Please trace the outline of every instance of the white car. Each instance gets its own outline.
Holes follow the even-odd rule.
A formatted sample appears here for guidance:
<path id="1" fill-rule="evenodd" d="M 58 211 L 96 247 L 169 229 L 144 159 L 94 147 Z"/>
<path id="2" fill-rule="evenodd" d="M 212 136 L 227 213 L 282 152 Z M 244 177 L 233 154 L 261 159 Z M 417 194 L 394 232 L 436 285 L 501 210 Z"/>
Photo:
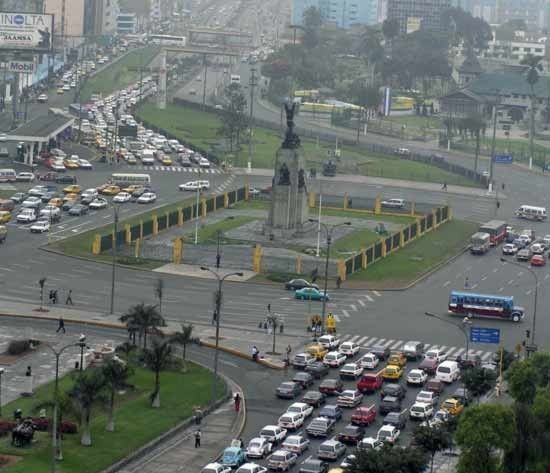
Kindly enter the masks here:
<path id="1" fill-rule="evenodd" d="M 138 204 L 139 203 L 144 203 L 142 204 L 152 203 L 156 201 L 157 197 L 155 193 L 149 192 L 147 192 L 143 194 L 137 199 Z"/>
<path id="2" fill-rule="evenodd" d="M 323 359 L 323 364 L 324 364 L 331 367 L 339 367 L 343 365 L 346 361 L 346 356 L 338 351 L 331 351 L 326 354 Z"/>
<path id="3" fill-rule="evenodd" d="M 94 198 L 98 196 L 99 194 L 96 188 L 89 188 L 82 192 L 81 197 L 82 198 Z"/>
<path id="4" fill-rule="evenodd" d="M 281 447 L 288 451 L 295 453 L 299 455 L 309 448 L 310 441 L 305 437 L 301 435 L 289 435 L 282 444 Z"/>
<path id="5" fill-rule="evenodd" d="M 278 426 L 284 429 L 291 430 L 295 430 L 301 427 L 304 422 L 304 418 L 301 414 L 297 413 L 291 413 L 287 412 L 278 418 Z"/>
<path id="6" fill-rule="evenodd" d="M 436 393 L 432 391 L 421 390 L 417 395 L 415 401 L 415 402 L 424 403 L 428 403 L 433 405 L 437 403 L 439 398 L 437 394 L 438 393 Z"/>
<path id="7" fill-rule="evenodd" d="M 385 200 L 381 202 L 382 207 L 402 209 L 405 205 L 405 201 L 402 199 L 397 198 L 393 198 L 391 199 Z"/>
<path id="8" fill-rule="evenodd" d="M 378 365 L 380 360 L 379 359 L 375 354 L 371 353 L 366 353 L 368 354 L 363 355 L 359 362 L 364 369 L 368 369 L 371 370 L 376 369 Z"/>
<path id="9" fill-rule="evenodd" d="M 65 172 L 66 170 L 66 168 L 62 161 L 54 161 L 51 165 L 51 169 L 56 172 Z"/>
<path id="10" fill-rule="evenodd" d="M 362 366 L 358 363 L 346 363 L 340 370 L 340 378 L 344 379 L 345 378 L 350 378 L 357 379 L 362 374 L 363 370 Z"/>
<path id="11" fill-rule="evenodd" d="M 349 341 L 341 344 L 339 348 L 339 352 L 343 354 L 347 357 L 352 357 L 356 355 L 359 351 L 360 349 L 359 345 L 358 345 L 353 342 L 349 342 Z"/>
<path id="12" fill-rule="evenodd" d="M 398 441 L 400 434 L 400 430 L 396 428 L 396 427 L 392 425 L 387 424 L 384 425 L 378 430 L 377 439 L 383 442 L 388 442 L 386 443 L 394 444 Z"/>
<path id="13" fill-rule="evenodd" d="M 447 358 L 447 353 L 442 350 L 438 348 L 431 348 L 431 349 L 425 352 L 425 358 L 429 358 L 434 359 L 436 360 L 438 364 L 446 360 Z"/>
<path id="14" fill-rule="evenodd" d="M 28 191 L 28 195 L 31 196 L 41 196 L 46 192 L 48 191 L 47 187 L 43 185 L 39 185 L 35 186 Z"/>
<path id="15" fill-rule="evenodd" d="M 206 190 L 210 188 L 210 184 L 209 181 L 191 181 L 184 184 L 179 185 L 179 189 L 182 191 L 187 191 Z"/>
<path id="16" fill-rule="evenodd" d="M 102 198 L 96 198 L 89 204 L 89 208 L 91 209 L 98 210 L 106 208 L 108 204 L 107 200 Z"/>
<path id="17" fill-rule="evenodd" d="M 521 241 L 527 246 L 527 245 L 531 244 L 532 239 L 530 238 L 532 237 L 526 234 L 523 234 L 518 237 L 518 239 Z"/>
<path id="18" fill-rule="evenodd" d="M 255 463 L 246 463 L 237 469 L 235 473 L 266 473 L 268 472 L 267 468 L 259 465 Z"/>
<path id="19" fill-rule="evenodd" d="M 407 375 L 406 382 L 410 385 L 420 385 L 420 386 L 424 385 L 428 378 L 428 377 L 427 373 L 423 370 L 417 369 L 412 369 Z"/>
<path id="20" fill-rule="evenodd" d="M 340 393 L 336 400 L 336 404 L 342 407 L 355 407 L 360 404 L 363 398 L 363 394 L 358 390 L 345 390 Z"/>
<path id="21" fill-rule="evenodd" d="M 130 202 L 132 197 L 130 193 L 126 192 L 120 192 L 113 198 L 113 202 L 119 203 L 123 203 Z"/>
<path id="22" fill-rule="evenodd" d="M 204 467 L 201 471 L 201 473 L 231 473 L 232 469 L 232 468 L 228 466 L 224 466 L 223 464 L 216 462 L 212 463 L 210 463 Z"/>
<path id="23" fill-rule="evenodd" d="M 34 174 L 30 172 L 21 172 L 16 175 L 16 181 L 23 182 L 33 182 L 35 178 Z"/>
<path id="24" fill-rule="evenodd" d="M 312 414 L 313 410 L 313 406 L 310 405 L 302 402 L 296 402 L 291 405 L 288 408 L 286 412 L 289 413 L 297 413 L 301 415 L 304 419 L 308 417 Z"/>
<path id="25" fill-rule="evenodd" d="M 33 222 L 37 220 L 36 212 L 31 208 L 25 208 L 17 215 L 16 220 L 19 223 L 29 223 Z"/>
<path id="26" fill-rule="evenodd" d="M 40 94 L 37 98 L 37 102 L 41 103 L 45 103 L 48 102 L 48 96 L 45 94 Z"/>
<path id="27" fill-rule="evenodd" d="M 329 350 L 336 349 L 337 349 L 340 344 L 340 340 L 335 337 L 336 336 L 330 335 L 323 335 L 318 339 L 318 343 Z"/>
<path id="28" fill-rule="evenodd" d="M 30 232 L 33 233 L 41 233 L 46 232 L 50 230 L 50 223 L 46 220 L 40 220 L 36 222 L 30 227 Z"/>
<path id="29" fill-rule="evenodd" d="M 378 451 L 382 449 L 384 445 L 382 441 L 377 438 L 373 437 L 364 437 L 358 444 L 357 448 L 360 450 L 366 451 L 373 450 Z"/>
<path id="30" fill-rule="evenodd" d="M 82 169 L 89 170 L 93 169 L 93 167 L 91 163 L 88 160 L 80 158 L 77 161 L 80 168 Z"/>
<path id="31" fill-rule="evenodd" d="M 39 208 L 42 202 L 40 197 L 32 196 L 30 196 L 22 202 L 21 206 L 24 208 L 31 208 L 35 209 Z"/>
<path id="32" fill-rule="evenodd" d="M 260 433 L 260 437 L 264 438 L 272 444 L 276 444 L 282 442 L 285 438 L 287 434 L 287 430 L 280 427 L 276 425 L 266 425 L 261 429 Z"/>
<path id="33" fill-rule="evenodd" d="M 202 156 L 199 160 L 199 164 L 198 162 L 200 168 L 210 168 L 211 166 L 211 164 L 208 159 L 207 159 L 203 157 Z"/>
<path id="34" fill-rule="evenodd" d="M 508 243 L 502 246 L 502 253 L 506 255 L 515 255 L 518 251 L 519 250 L 514 244 Z"/>
<path id="35" fill-rule="evenodd" d="M 409 411 L 410 418 L 413 419 L 426 420 L 434 415 L 434 408 L 432 404 L 423 402 L 415 402 Z"/>
<path id="36" fill-rule="evenodd" d="M 271 452 L 272 448 L 272 444 L 266 439 L 262 437 L 257 437 L 250 440 L 247 448 L 246 453 L 247 458 L 263 458 Z"/>

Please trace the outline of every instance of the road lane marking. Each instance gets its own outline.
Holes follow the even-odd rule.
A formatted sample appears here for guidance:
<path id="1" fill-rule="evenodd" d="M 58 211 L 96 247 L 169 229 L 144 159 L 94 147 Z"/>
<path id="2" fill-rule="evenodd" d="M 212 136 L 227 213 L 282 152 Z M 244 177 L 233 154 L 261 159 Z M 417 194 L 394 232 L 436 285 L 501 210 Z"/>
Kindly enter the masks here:
<path id="1" fill-rule="evenodd" d="M 478 287 L 478 284 L 476 283 L 472 285 L 471 288 L 472 289 L 476 289 L 474 288 Z"/>
<path id="2" fill-rule="evenodd" d="M 485 281 L 487 278 L 487 276 L 483 276 L 481 279 L 481 281 Z"/>
<path id="3" fill-rule="evenodd" d="M 5 267 L 0 267 L 0 271 L 5 271 L 12 272 L 15 270 Z M 34 290 L 34 287 L 33 288 Z"/>
<path id="4" fill-rule="evenodd" d="M 363 307 L 365 307 L 366 306 L 365 302 L 364 302 L 360 299 L 359 298 L 358 303 Z"/>
<path id="5" fill-rule="evenodd" d="M 373 302 L 374 300 L 371 296 L 367 295 L 365 296 L 369 302 Z"/>
<path id="6" fill-rule="evenodd" d="M 485 361 L 486 360 L 492 356 L 492 353 L 490 352 L 485 352 L 481 357 L 481 359 Z"/>
<path id="7" fill-rule="evenodd" d="M 357 346 L 358 345 L 362 345 L 369 337 L 367 336 L 363 336 L 365 337 L 362 337 L 356 341 Z"/>
<path id="8" fill-rule="evenodd" d="M 391 350 L 395 350 L 403 344 L 403 342 L 401 341 L 397 341 L 397 342 L 393 344 L 390 348 Z"/>
<path id="9" fill-rule="evenodd" d="M 378 341 L 375 346 L 382 346 L 383 342 L 384 344 L 386 340 L 385 338 L 383 339 L 378 340 Z"/>
<path id="10" fill-rule="evenodd" d="M 343 308 L 342 312 L 345 317 L 350 317 L 350 315 L 348 311 L 344 309 Z"/>
<path id="11" fill-rule="evenodd" d="M 394 341 L 396 340 L 392 339 L 384 343 L 383 347 L 386 348 L 390 348 L 388 347 L 392 344 L 396 342 Z"/>
<path id="12" fill-rule="evenodd" d="M 461 356 L 461 355 L 465 350 L 465 348 L 458 348 L 454 354 L 454 356 L 459 357 L 457 356 Z"/>
<path id="13" fill-rule="evenodd" d="M 373 337 L 369 339 L 368 342 L 365 342 L 365 346 L 367 346 L 368 347 L 373 345 L 377 339 L 377 337 Z M 367 338 L 369 337 L 364 337 Z"/>
<path id="14" fill-rule="evenodd" d="M 353 342 L 354 342 L 361 336 L 357 335 L 356 335 L 352 336 L 352 337 L 348 339 L 348 341 Z"/>
<path id="15" fill-rule="evenodd" d="M 372 292 L 378 297 L 382 296 L 381 295 L 378 291 L 374 290 Z"/>
<path id="16" fill-rule="evenodd" d="M 499 268 L 494 268 L 493 271 L 493 273 L 495 273 L 499 271 Z"/>
<path id="17" fill-rule="evenodd" d="M 455 352 L 456 347 L 450 347 L 447 351 L 447 355 L 448 357 L 452 355 L 451 354 Z M 456 356 L 456 355 L 457 354 L 453 355 Z"/>
<path id="18" fill-rule="evenodd" d="M 501 287 L 498 289 L 498 292 L 502 292 L 504 289 L 505 288 Z"/>
<path id="19" fill-rule="evenodd" d="M 521 270 L 518 274 L 518 276 L 522 276 L 524 274 Z"/>
<path id="20" fill-rule="evenodd" d="M 544 280 L 547 280 L 550 276 L 550 274 L 546 274 L 544 278 Z"/>
<path id="21" fill-rule="evenodd" d="M 514 283 L 514 279 L 510 280 L 509 280 L 507 284 L 510 285 Z"/>
<path id="22" fill-rule="evenodd" d="M 353 311 L 357 311 L 358 310 L 356 306 L 357 305 L 351 304 L 350 305 L 350 306 Z"/>
<path id="23" fill-rule="evenodd" d="M 446 281 L 443 285 L 443 287 L 447 287 L 451 282 L 452 281 Z"/>
<path id="24" fill-rule="evenodd" d="M 527 292 L 526 290 L 526 295 L 529 296 L 531 294 L 532 290 L 528 290 Z"/>
<path id="25" fill-rule="evenodd" d="M 337 322 L 341 322 L 341 319 L 338 314 L 333 314 L 334 317 Z"/>

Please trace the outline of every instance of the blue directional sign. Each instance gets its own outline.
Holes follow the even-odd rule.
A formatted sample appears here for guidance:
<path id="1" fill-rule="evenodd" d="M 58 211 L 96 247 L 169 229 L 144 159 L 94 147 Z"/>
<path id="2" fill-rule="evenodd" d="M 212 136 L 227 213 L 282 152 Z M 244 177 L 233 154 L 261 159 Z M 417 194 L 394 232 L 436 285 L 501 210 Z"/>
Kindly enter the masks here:
<path id="1" fill-rule="evenodd" d="M 470 341 L 474 343 L 481 343 L 500 344 L 500 329 L 495 328 L 475 327 L 471 327 L 470 332 Z"/>
<path id="2" fill-rule="evenodd" d="M 494 161 L 495 163 L 506 164 L 511 164 L 513 161 L 513 157 L 512 155 L 504 154 L 496 154 L 494 157 Z"/>

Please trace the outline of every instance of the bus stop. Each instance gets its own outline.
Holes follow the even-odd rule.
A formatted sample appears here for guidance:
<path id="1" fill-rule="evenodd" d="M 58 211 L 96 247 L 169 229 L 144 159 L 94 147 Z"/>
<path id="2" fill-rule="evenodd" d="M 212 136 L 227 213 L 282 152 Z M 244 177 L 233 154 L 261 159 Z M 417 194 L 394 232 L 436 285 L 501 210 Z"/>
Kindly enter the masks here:
<path id="1" fill-rule="evenodd" d="M 70 138 L 71 130 L 75 120 L 71 115 L 59 109 L 49 109 L 48 114 L 31 120 L 12 131 L 6 137 L 7 141 L 15 142 L 19 144 L 24 143 L 23 150 L 23 163 L 32 167 L 36 156 L 52 147 L 59 147 L 61 142 Z"/>

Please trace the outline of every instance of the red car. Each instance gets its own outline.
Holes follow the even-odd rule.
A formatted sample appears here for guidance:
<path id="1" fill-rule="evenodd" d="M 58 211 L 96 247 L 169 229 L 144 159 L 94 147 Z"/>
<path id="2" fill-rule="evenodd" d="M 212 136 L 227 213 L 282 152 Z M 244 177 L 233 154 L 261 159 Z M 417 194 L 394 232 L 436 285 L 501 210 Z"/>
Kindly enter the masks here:
<path id="1" fill-rule="evenodd" d="M 342 381 L 338 379 L 324 379 L 319 386 L 319 391 L 324 394 L 329 395 L 335 395 L 340 393 L 344 388 Z"/>
<path id="2" fill-rule="evenodd" d="M 536 255 L 533 255 L 530 261 L 531 266 L 544 266 L 546 265 L 546 261 L 543 255 L 538 254 L 534 254 Z"/>
<path id="3" fill-rule="evenodd" d="M 41 181 L 50 181 L 52 182 L 56 180 L 57 174 L 58 173 L 52 172 L 48 172 L 46 173 L 37 175 L 38 179 Z"/>
<path id="4" fill-rule="evenodd" d="M 364 374 L 361 378 L 357 384 L 357 389 L 364 393 L 374 392 L 378 390 L 382 387 L 384 380 L 380 373 L 370 373 L 368 374 Z"/>
<path id="5" fill-rule="evenodd" d="M 351 418 L 351 423 L 357 425 L 367 426 L 374 422 L 376 418 L 377 413 L 375 405 L 372 405 L 368 407 L 358 407 L 352 415 Z"/>
<path id="6" fill-rule="evenodd" d="M 437 367 L 437 359 L 433 358 L 424 358 L 420 364 L 419 364 L 418 368 L 424 371 L 429 375 L 434 375 L 436 371 Z"/>

